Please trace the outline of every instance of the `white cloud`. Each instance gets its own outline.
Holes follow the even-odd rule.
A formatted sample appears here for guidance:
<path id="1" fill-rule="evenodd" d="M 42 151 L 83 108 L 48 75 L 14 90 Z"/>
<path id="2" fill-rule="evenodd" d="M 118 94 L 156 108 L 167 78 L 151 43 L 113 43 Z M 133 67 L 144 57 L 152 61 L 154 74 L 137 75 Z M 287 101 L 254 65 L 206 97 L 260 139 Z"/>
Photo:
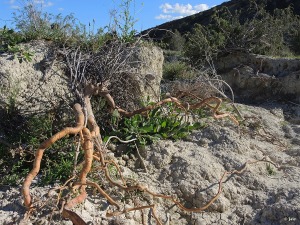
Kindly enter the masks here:
<path id="1" fill-rule="evenodd" d="M 39 4 L 43 6 L 44 7 L 49 7 L 53 5 L 53 2 L 49 1 L 39 0 L 34 0 L 33 3 L 35 4 Z"/>
<path id="2" fill-rule="evenodd" d="M 53 5 L 54 3 L 49 1 L 49 2 L 46 3 L 46 7 L 54 6 Z"/>
<path id="3" fill-rule="evenodd" d="M 167 21 L 178 19 L 183 18 L 183 16 L 174 16 L 167 14 L 161 14 L 157 16 L 156 15 L 155 19 L 164 20 L 169 20 Z"/>
<path id="4" fill-rule="evenodd" d="M 20 6 L 16 5 L 12 5 L 9 7 L 16 10 L 20 9 Z"/>
<path id="5" fill-rule="evenodd" d="M 168 3 L 166 3 L 160 6 L 160 7 L 163 11 L 163 13 L 169 13 L 169 10 L 172 10 L 173 7 L 171 7 L 173 6 Z"/>
<path id="6" fill-rule="evenodd" d="M 209 6 L 206 4 L 198 4 L 200 5 L 195 5 L 194 8 L 197 9 L 195 10 L 199 12 L 204 11 L 209 9 Z"/>
<path id="7" fill-rule="evenodd" d="M 159 7 L 162 11 L 162 14 L 159 15 L 155 17 L 155 19 L 168 20 L 172 20 L 181 18 L 187 16 L 192 15 L 199 12 L 209 9 L 209 6 L 206 4 L 202 4 L 194 5 L 194 6 L 190 4 L 182 4 L 176 3 L 172 5 L 168 3 L 164 3 Z"/>
<path id="8" fill-rule="evenodd" d="M 53 2 L 49 1 L 41 0 L 34 0 L 31 2 L 28 3 L 38 4 L 42 6 L 43 7 L 49 7 L 53 6 Z M 21 8 L 20 5 L 14 3 L 16 3 L 16 0 L 9 0 L 10 7 L 13 9 L 19 9 Z"/>
<path id="9" fill-rule="evenodd" d="M 7 3 L 9 4 L 11 9 L 20 9 L 20 6 L 19 6 L 15 4 L 16 0 L 9 0 Z"/>
<path id="10" fill-rule="evenodd" d="M 62 7 L 58 8 L 58 11 L 64 11 L 64 8 L 60 8 Z"/>

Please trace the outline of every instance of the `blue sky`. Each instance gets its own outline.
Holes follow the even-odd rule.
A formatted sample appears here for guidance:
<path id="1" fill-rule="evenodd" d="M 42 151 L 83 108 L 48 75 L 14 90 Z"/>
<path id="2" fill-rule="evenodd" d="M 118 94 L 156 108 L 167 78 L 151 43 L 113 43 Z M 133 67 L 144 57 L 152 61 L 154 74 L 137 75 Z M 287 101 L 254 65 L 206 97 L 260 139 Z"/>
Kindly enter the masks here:
<path id="1" fill-rule="evenodd" d="M 224 0 L 148 0 L 132 0 L 131 14 L 137 21 L 135 24 L 135 28 L 138 32 L 144 30 L 174 19 L 181 18 L 207 9 L 225 2 Z M 110 13 L 114 10 L 119 11 L 122 0 L 87 0 L 83 1 L 75 0 L 29 0 L 40 6 L 42 6 L 44 10 L 53 14 L 58 14 L 67 15 L 73 13 L 76 18 L 83 24 L 87 24 L 90 22 L 95 21 L 95 28 L 99 28 L 109 24 L 110 20 Z M 0 27 L 7 26 L 12 27 L 12 13 L 28 0 L 0 0 Z"/>

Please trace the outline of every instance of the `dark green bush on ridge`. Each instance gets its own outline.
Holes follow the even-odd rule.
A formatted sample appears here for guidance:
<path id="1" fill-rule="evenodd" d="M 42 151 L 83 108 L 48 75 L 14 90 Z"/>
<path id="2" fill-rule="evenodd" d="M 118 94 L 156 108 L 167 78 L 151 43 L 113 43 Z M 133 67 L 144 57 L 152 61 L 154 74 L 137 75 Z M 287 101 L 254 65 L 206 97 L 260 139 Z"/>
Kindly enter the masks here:
<path id="1" fill-rule="evenodd" d="M 194 65 L 205 62 L 208 55 L 215 58 L 225 53 L 233 51 L 245 51 L 259 54 L 275 56 L 292 56 L 300 51 L 297 37 L 299 41 L 300 20 L 299 16 L 294 15 L 291 7 L 284 9 L 276 9 L 272 14 L 266 11 L 263 6 L 257 6 L 258 8 L 254 8 L 248 9 L 253 11 L 253 17 L 244 21 L 240 20 L 242 16 L 240 11 L 236 11 L 232 14 L 227 8 L 223 8 L 219 11 L 215 12 L 212 18 L 211 23 L 207 26 L 196 24 L 192 32 L 187 35 L 187 39 L 185 50 L 185 54 L 191 61 Z"/>

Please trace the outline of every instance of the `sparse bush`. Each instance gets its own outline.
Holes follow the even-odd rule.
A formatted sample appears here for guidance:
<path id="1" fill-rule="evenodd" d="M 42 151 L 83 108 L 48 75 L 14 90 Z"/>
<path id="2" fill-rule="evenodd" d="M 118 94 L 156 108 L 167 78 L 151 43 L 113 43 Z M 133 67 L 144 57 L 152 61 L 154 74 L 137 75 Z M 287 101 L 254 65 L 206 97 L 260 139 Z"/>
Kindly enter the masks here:
<path id="1" fill-rule="evenodd" d="M 116 10 L 111 11 L 111 13 L 113 20 L 113 24 L 110 24 L 109 30 L 111 33 L 115 33 L 123 42 L 127 42 L 129 43 L 134 41 L 135 40 L 135 36 L 137 32 L 134 28 L 135 22 L 136 24 L 136 19 L 134 18 L 130 12 L 132 7 L 132 2 L 133 4 L 134 0 L 121 0 L 121 2 L 118 7 L 120 11 Z"/>
<path id="2" fill-rule="evenodd" d="M 291 38 L 291 43 L 290 48 L 296 55 L 300 55 L 300 19 L 299 21 L 298 28 L 291 31 L 290 40 Z"/>
<path id="3" fill-rule="evenodd" d="M 119 11 L 112 11 L 111 14 L 113 23 L 103 28 L 99 28 L 96 32 L 94 25 L 95 21 L 90 22 L 87 26 L 83 24 L 71 14 L 63 17 L 61 14 L 55 15 L 44 11 L 43 6 L 38 6 L 36 2 L 31 0 L 23 0 L 21 8 L 16 11 L 13 17 L 16 29 L 21 36 L 27 41 L 40 39 L 53 41 L 59 45 L 71 46 L 76 47 L 81 46 L 81 48 L 88 50 L 97 51 L 97 49 L 112 39 L 118 39 L 124 43 L 133 42 L 135 39 L 136 31 L 134 28 L 136 21 L 130 14 L 130 10 L 132 6 L 132 0 L 122 0 L 119 6 Z"/>
<path id="4" fill-rule="evenodd" d="M 24 0 L 22 6 L 18 11 L 14 13 L 14 22 L 19 35 L 23 36 L 23 41 L 37 40 L 40 39 L 52 41 L 56 43 L 60 46 L 64 45 L 71 46 L 80 46 L 87 49 L 92 50 L 96 50 L 100 46 L 101 46 L 108 40 L 112 38 L 109 32 L 104 32 L 104 29 L 100 29 L 95 33 L 94 26 L 94 21 L 87 26 L 81 23 L 75 18 L 73 14 L 63 16 L 60 14 L 54 15 L 45 11 L 42 6 L 39 7 L 34 1 L 28 0 Z"/>
<path id="5" fill-rule="evenodd" d="M 6 141 L 4 142 L 0 140 L 0 167 L 1 165 L 0 173 L 3 179 L 0 182 L 3 185 L 17 185 L 21 183 L 22 179 L 28 172 L 34 158 L 34 152 L 40 144 L 42 142 L 58 129 L 58 127 L 53 127 L 54 121 L 54 117 L 49 114 L 45 115 L 38 115 L 27 117 L 21 116 L 16 109 L 11 108 L 9 111 L 0 110 L 0 114 L 3 119 L 0 124 L 2 128 L 1 137 Z M 71 173 L 73 167 L 75 147 L 72 139 L 66 139 L 63 141 L 57 142 L 49 151 L 45 152 L 45 156 L 46 160 L 42 162 L 41 169 L 41 178 L 39 181 L 38 185 L 43 185 L 56 182 L 57 181 L 63 181 L 67 179 Z"/>
<path id="6" fill-rule="evenodd" d="M 184 37 L 180 34 L 178 30 L 175 30 L 173 34 L 172 32 L 171 38 L 169 42 L 169 48 L 170 50 L 177 51 L 181 52 L 183 49 L 186 41 Z"/>
<path id="7" fill-rule="evenodd" d="M 168 62 L 164 63 L 163 68 L 163 79 L 169 80 L 174 81 L 172 80 L 183 79 L 190 79 L 196 76 L 195 75 L 195 74 L 191 67 L 184 62 L 179 61 L 176 61 L 172 62 Z"/>
<path id="8" fill-rule="evenodd" d="M 76 19 L 71 14 L 63 18 L 60 14 L 54 16 L 54 15 L 44 11 L 42 6 L 39 7 L 34 1 L 28 0 L 24 0 L 20 9 L 17 10 L 14 14 L 14 22 L 17 30 L 27 41 L 32 40 L 43 39 L 57 41 L 64 41 L 68 38 L 70 38 L 75 35 L 74 32 L 79 32 L 79 27 L 75 24 Z"/>

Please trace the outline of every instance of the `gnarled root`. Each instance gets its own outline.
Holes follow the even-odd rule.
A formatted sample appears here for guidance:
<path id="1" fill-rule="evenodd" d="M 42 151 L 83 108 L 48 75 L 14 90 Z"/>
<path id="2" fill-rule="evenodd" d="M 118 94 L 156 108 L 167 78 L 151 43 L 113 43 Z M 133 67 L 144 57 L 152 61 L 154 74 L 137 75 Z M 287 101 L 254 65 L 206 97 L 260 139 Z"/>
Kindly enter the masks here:
<path id="1" fill-rule="evenodd" d="M 190 104 L 190 109 L 197 109 L 203 107 L 203 106 L 207 106 L 211 108 L 213 113 L 213 117 L 217 119 L 220 119 L 225 117 L 229 117 L 235 124 L 239 125 L 239 123 L 236 118 L 229 113 L 222 113 L 218 112 L 218 110 L 222 102 L 223 101 L 219 98 L 215 97 L 209 97 L 195 104 L 191 105 Z M 216 102 L 216 106 L 212 106 L 209 104 L 208 103 L 210 102 Z"/>
<path id="2" fill-rule="evenodd" d="M 231 118 L 234 123 L 239 124 L 235 117 L 228 113 L 220 113 L 218 110 L 222 102 L 220 98 L 214 97 L 210 97 L 203 100 L 196 98 L 199 102 L 191 104 L 187 102 L 181 102 L 178 98 L 170 97 L 160 101 L 155 104 L 136 110 L 132 112 L 128 112 L 116 106 L 111 96 L 106 91 L 94 86 L 91 86 L 85 90 L 85 97 L 84 99 L 87 110 L 85 118 L 79 103 L 75 105 L 74 108 L 76 115 L 77 126 L 65 128 L 42 143 L 36 153 L 33 168 L 27 176 L 23 184 L 22 193 L 24 197 L 24 203 L 27 209 L 33 208 L 33 205 L 30 194 L 30 186 L 33 180 L 40 170 L 40 166 L 44 151 L 57 141 L 69 134 L 76 134 L 80 132 L 80 136 L 85 159 L 83 167 L 79 175 L 79 179 L 72 188 L 79 191 L 79 195 L 69 201 L 62 207 L 62 216 L 69 219 L 76 225 L 87 225 L 76 213 L 70 211 L 73 207 L 83 202 L 87 196 L 86 189 L 87 185 L 95 187 L 99 192 L 103 196 L 108 200 L 110 204 L 117 207 L 118 211 L 112 212 L 108 212 L 106 216 L 115 216 L 135 210 L 142 210 L 148 208 L 152 210 L 152 214 L 158 224 L 161 224 L 155 212 L 155 205 L 148 205 L 144 206 L 138 205 L 133 208 L 120 210 L 120 204 L 113 199 L 96 183 L 87 180 L 87 176 L 92 167 L 93 158 L 101 163 L 100 169 L 104 172 L 106 178 L 111 185 L 119 188 L 124 191 L 128 192 L 137 190 L 158 198 L 162 198 L 173 203 L 179 208 L 184 211 L 191 212 L 199 212 L 205 210 L 214 202 L 218 199 L 222 191 L 223 179 L 229 174 L 241 174 L 246 168 L 247 164 L 252 164 L 257 162 L 252 162 L 246 163 L 242 169 L 228 172 L 227 170 L 220 179 L 218 191 L 212 199 L 202 207 L 198 208 L 187 208 L 172 196 L 165 195 L 152 192 L 146 187 L 139 184 L 131 186 L 127 185 L 117 164 L 112 160 L 105 160 L 103 153 L 106 149 L 102 142 L 99 128 L 93 114 L 90 100 L 90 96 L 96 93 L 106 98 L 111 109 L 115 109 L 121 114 L 126 117 L 130 117 L 137 114 L 145 115 L 147 112 L 160 106 L 171 102 L 186 113 L 190 110 L 197 109 L 203 107 L 209 107 L 212 111 L 213 117 L 217 119 L 227 117 Z M 116 167 L 121 180 L 121 182 L 114 181 L 110 176 L 108 168 L 109 164 Z M 97 153 L 94 156 L 94 146 Z"/>
<path id="3" fill-rule="evenodd" d="M 107 165 L 101 168 L 105 169 L 105 173 L 106 177 L 111 184 L 118 187 L 123 190 L 128 191 L 132 191 L 137 190 L 148 194 L 154 197 L 158 198 L 162 198 L 168 200 L 172 202 L 179 208 L 184 211 L 189 212 L 200 212 L 205 210 L 210 206 L 218 199 L 222 192 L 222 187 L 224 180 L 228 175 L 237 174 L 241 174 L 247 169 L 248 165 L 255 164 L 261 162 L 265 162 L 273 164 L 276 168 L 281 169 L 276 164 L 263 158 L 263 159 L 259 160 L 251 161 L 246 162 L 239 170 L 227 171 L 224 172 L 220 179 L 218 183 L 218 190 L 214 197 L 211 198 L 204 206 L 197 208 L 187 208 L 180 202 L 175 198 L 172 196 L 155 193 L 151 191 L 146 187 L 142 185 L 138 184 L 139 185 L 129 186 L 123 185 L 113 181 L 110 176 L 108 172 Z M 153 215 L 156 220 L 157 224 L 161 224 L 161 223 L 155 214 L 154 209 L 155 211 L 155 205 L 149 205 L 147 206 L 140 206 L 132 208 L 125 209 L 121 211 L 107 212 L 107 216 L 109 217 L 116 216 L 132 211 L 145 209 L 150 207 L 153 211 Z M 95 157 L 96 160 L 100 160 L 99 158 Z"/>
<path id="4" fill-rule="evenodd" d="M 79 177 L 80 184 L 78 184 L 73 187 L 74 189 L 78 189 L 79 186 L 81 186 L 80 191 L 80 195 L 67 202 L 67 204 L 63 207 L 62 216 L 69 219 L 76 225 L 82 225 L 86 224 L 77 214 L 71 211 L 70 210 L 70 209 L 83 202 L 86 198 L 87 197 L 86 188 L 87 178 L 86 180 L 87 175 L 90 171 L 92 166 L 93 156 L 93 145 L 91 131 L 90 133 L 89 129 L 84 127 L 82 130 L 83 138 L 83 145 L 84 155 L 85 161 Z"/>
<path id="5" fill-rule="evenodd" d="M 30 208 L 32 207 L 32 202 L 30 192 L 30 186 L 32 182 L 32 181 L 36 176 L 40 170 L 40 166 L 44 151 L 54 143 L 60 139 L 64 137 L 69 134 L 76 134 L 82 130 L 83 129 L 84 121 L 84 117 L 81 106 L 79 104 L 75 104 L 74 106 L 74 110 L 76 115 L 77 126 L 75 127 L 68 127 L 57 133 L 45 141 L 41 144 L 36 152 L 34 161 L 33 168 L 26 177 L 22 187 L 22 192 L 24 199 L 24 203 L 25 207 L 29 209 Z"/>
<path id="6" fill-rule="evenodd" d="M 126 117 L 131 117 L 137 114 L 142 114 L 146 112 L 156 108 L 164 104 L 171 102 L 175 103 L 178 107 L 183 109 L 184 111 L 185 109 L 185 108 L 182 104 L 177 98 L 171 97 L 160 101 L 152 105 L 150 105 L 146 107 L 141 108 L 137 110 L 130 112 L 127 111 L 117 107 L 118 112 L 122 115 Z"/>
<path id="7" fill-rule="evenodd" d="M 87 225 L 83 219 L 74 212 L 70 211 L 72 210 L 67 210 L 65 207 L 62 212 L 62 216 L 65 218 L 66 218 L 70 219 L 73 223 L 75 225 Z"/>
<path id="8" fill-rule="evenodd" d="M 129 112 L 118 107 L 116 107 L 116 108 L 120 114 L 126 117 L 131 117 L 137 114 L 144 114 L 147 112 L 167 103 L 171 102 L 175 103 L 177 107 L 183 109 L 187 114 L 187 111 L 201 108 L 205 106 L 207 106 L 212 109 L 214 119 L 218 119 L 228 117 L 236 124 L 239 125 L 239 123 L 235 117 L 229 113 L 222 113 L 218 112 L 218 110 L 222 102 L 221 98 L 215 97 L 209 97 L 200 101 L 200 102 L 194 104 L 190 104 L 187 102 L 181 102 L 178 98 L 170 97 L 155 103 L 157 104 L 150 105 L 131 112 Z M 217 105 L 213 106 L 209 104 L 211 102 L 215 102 L 216 104 Z"/>

